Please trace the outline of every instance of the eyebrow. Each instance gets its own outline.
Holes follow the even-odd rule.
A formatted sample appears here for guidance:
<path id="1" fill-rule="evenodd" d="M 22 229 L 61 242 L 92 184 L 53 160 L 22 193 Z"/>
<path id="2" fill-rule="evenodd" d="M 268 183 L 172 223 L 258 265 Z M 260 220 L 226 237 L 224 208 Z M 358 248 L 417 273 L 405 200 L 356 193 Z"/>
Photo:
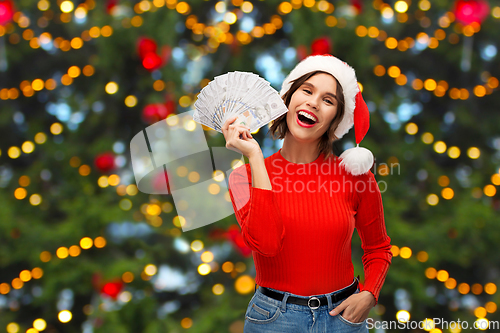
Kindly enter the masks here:
<path id="1" fill-rule="evenodd" d="M 312 84 L 308 82 L 305 82 L 301 85 L 311 86 L 310 87 L 314 88 L 316 87 Z M 335 94 L 328 92 L 327 91 L 326 95 L 330 95 L 331 96 L 335 99 L 337 100 L 337 96 Z"/>

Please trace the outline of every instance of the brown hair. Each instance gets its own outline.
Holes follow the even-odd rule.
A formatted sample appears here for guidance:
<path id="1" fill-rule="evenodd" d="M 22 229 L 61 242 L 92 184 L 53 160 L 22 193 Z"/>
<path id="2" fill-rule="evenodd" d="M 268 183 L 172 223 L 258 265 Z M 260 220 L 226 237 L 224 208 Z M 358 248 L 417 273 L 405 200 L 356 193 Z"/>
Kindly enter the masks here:
<path id="1" fill-rule="evenodd" d="M 337 84 L 337 89 L 336 93 L 337 99 L 337 112 L 328 129 L 323 135 L 320 140 L 319 145 L 320 154 L 324 152 L 326 160 L 333 152 L 333 141 L 339 140 L 334 133 L 344 116 L 345 110 L 345 101 L 342 87 L 336 78 L 334 77 Z M 322 71 L 316 71 L 305 74 L 292 82 L 291 88 L 281 97 L 288 109 L 293 93 L 301 87 L 303 83 L 313 76 L 319 73 L 332 74 Z M 284 139 L 288 130 L 287 121 L 286 123 L 287 112 L 273 121 L 269 131 L 274 139 Z"/>

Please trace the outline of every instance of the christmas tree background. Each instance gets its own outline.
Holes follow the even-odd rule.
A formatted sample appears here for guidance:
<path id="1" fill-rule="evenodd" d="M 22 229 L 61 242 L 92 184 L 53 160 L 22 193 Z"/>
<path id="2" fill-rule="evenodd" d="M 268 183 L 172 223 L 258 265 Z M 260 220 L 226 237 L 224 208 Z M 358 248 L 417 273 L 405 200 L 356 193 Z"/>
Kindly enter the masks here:
<path id="1" fill-rule="evenodd" d="M 234 70 L 256 72 L 278 90 L 285 76 L 306 55 L 332 53 L 354 67 L 371 113 L 371 128 L 362 144 L 376 155 L 375 175 L 383 194 L 386 228 L 392 240 L 394 257 L 378 304 L 369 315 L 379 321 L 409 320 L 417 322 L 432 318 L 472 323 L 500 320 L 497 310 L 500 254 L 496 251 L 499 238 L 500 133 L 499 94 L 500 63 L 497 52 L 500 35 L 500 2 L 483 0 L 457 1 L 301 1 L 123 1 L 1 0 L 0 9 L 0 332 L 243 332 L 244 313 L 254 290 L 255 271 L 250 253 L 242 241 L 234 215 L 193 231 L 182 232 L 182 215 L 173 204 L 171 195 L 155 195 L 137 191 L 128 147 L 133 136 L 158 121 L 176 122 L 176 115 L 192 109 L 198 93 L 215 76 Z M 255 135 L 266 157 L 279 150 L 281 141 L 271 139 L 264 127 Z M 354 273 L 362 275 L 360 239 L 355 233 L 353 240 Z M 204 127 L 209 147 L 224 147 L 224 136 Z M 335 145 L 336 154 L 354 145 L 353 130 Z M 196 184 L 200 175 L 181 167 L 176 174 Z M 466 332 L 465 327 L 445 328 L 437 325 L 431 332 Z M 411 331 L 387 328 L 386 332 Z"/>

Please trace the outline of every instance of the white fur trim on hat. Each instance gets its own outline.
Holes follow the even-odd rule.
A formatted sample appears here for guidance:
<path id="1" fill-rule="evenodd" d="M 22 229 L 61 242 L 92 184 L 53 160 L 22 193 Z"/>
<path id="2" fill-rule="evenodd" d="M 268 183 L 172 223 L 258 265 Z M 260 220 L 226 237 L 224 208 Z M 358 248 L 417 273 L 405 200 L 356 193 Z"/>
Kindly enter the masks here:
<path id="1" fill-rule="evenodd" d="M 327 55 L 310 56 L 301 61 L 289 74 L 283 82 L 280 94 L 282 97 L 290 88 L 293 81 L 308 73 L 316 71 L 323 71 L 332 75 L 338 80 L 343 89 L 345 104 L 345 113 L 343 118 L 334 133 L 339 139 L 351 129 L 354 123 L 354 118 L 355 100 L 356 94 L 360 91 L 354 69 L 336 57 Z"/>

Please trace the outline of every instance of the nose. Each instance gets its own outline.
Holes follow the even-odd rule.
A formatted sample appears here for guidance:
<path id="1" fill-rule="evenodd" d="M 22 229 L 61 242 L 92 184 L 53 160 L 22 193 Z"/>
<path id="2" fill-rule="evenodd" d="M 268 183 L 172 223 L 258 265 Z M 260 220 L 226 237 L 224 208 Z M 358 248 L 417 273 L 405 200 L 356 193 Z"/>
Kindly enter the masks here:
<path id="1" fill-rule="evenodd" d="M 318 109 L 318 105 L 317 98 L 316 96 L 310 96 L 310 97 L 306 103 L 308 106 L 317 110 Z"/>

